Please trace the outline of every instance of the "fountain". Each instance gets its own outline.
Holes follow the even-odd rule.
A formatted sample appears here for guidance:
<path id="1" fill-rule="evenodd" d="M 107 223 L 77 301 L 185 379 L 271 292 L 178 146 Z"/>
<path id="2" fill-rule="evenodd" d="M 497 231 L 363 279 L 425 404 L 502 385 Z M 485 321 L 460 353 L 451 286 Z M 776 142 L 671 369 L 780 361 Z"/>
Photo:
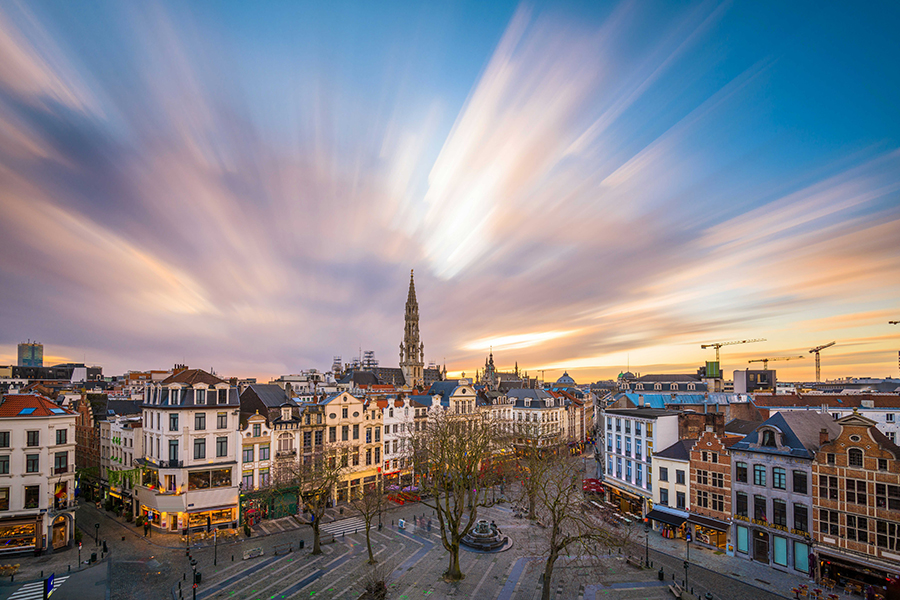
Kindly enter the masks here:
<path id="1" fill-rule="evenodd" d="M 461 544 L 468 550 L 479 552 L 498 552 L 507 550 L 512 546 L 512 542 L 508 536 L 502 534 L 496 524 L 483 519 L 479 519 L 471 531 L 461 539 Z"/>

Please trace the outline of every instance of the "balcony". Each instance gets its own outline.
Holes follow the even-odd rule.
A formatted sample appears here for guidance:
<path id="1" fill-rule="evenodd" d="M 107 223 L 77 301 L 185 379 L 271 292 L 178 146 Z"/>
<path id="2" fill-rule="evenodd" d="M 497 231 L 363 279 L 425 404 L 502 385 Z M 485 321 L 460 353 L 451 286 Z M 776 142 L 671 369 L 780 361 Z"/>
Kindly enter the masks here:
<path id="1" fill-rule="evenodd" d="M 53 474 L 56 475 L 64 474 L 69 472 L 69 470 L 68 465 L 64 465 L 62 466 L 58 466 L 54 467 Z"/>
<path id="2" fill-rule="evenodd" d="M 159 461 L 159 468 L 183 468 L 184 462 L 180 460 L 170 460 L 166 461 Z"/>
<path id="3" fill-rule="evenodd" d="M 295 449 L 288 449 L 286 450 L 278 450 L 276 453 L 276 457 L 280 458 L 282 457 L 286 457 L 295 456 L 297 452 L 296 451 Z"/>

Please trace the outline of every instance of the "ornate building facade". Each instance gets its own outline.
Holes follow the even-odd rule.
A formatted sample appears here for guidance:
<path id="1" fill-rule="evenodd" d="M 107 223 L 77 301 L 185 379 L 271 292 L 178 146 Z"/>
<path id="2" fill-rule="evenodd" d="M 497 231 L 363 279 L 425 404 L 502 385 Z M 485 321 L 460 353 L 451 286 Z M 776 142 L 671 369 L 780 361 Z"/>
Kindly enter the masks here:
<path id="1" fill-rule="evenodd" d="M 405 308 L 405 320 L 404 339 L 400 345 L 400 366 L 407 386 L 411 388 L 420 387 L 425 384 L 424 371 L 424 344 L 420 341 L 419 330 L 419 311 L 416 297 L 413 270 L 411 275 L 407 302 Z"/>

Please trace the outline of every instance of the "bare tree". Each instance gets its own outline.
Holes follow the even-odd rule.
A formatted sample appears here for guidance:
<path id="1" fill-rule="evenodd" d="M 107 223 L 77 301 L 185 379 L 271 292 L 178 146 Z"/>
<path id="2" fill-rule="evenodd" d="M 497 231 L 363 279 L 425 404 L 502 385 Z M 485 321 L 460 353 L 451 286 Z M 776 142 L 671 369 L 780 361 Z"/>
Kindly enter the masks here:
<path id="1" fill-rule="evenodd" d="M 368 554 L 368 563 L 373 564 L 377 562 L 373 554 L 370 536 L 370 531 L 373 519 L 383 511 L 384 498 L 380 483 L 373 483 L 362 487 L 362 489 L 350 497 L 349 502 L 351 506 L 363 519 L 365 523 L 365 529 Z"/>
<path id="2" fill-rule="evenodd" d="M 527 503 L 528 518 L 532 520 L 537 519 L 537 506 L 538 494 L 541 483 L 544 479 L 544 472 L 551 463 L 544 458 L 559 451 L 559 447 L 555 445 L 547 445 L 538 422 L 515 422 L 512 427 L 512 442 L 516 450 L 515 478 L 521 483 L 517 493 L 518 501 Z"/>
<path id="3" fill-rule="evenodd" d="M 310 525 L 314 534 L 312 555 L 322 554 L 321 545 L 320 525 L 330 501 L 334 489 L 340 481 L 347 468 L 347 462 L 341 459 L 347 455 L 342 453 L 342 448 L 330 445 L 327 449 L 305 456 L 299 461 L 291 461 L 280 467 L 283 471 L 279 475 L 283 483 L 289 480 L 297 482 L 306 509 L 313 516 Z"/>
<path id="4" fill-rule="evenodd" d="M 460 540 L 472 529 L 476 519 L 478 507 L 484 504 L 488 489 L 483 478 L 482 464 L 489 456 L 497 430 L 493 421 L 477 414 L 451 414 L 443 410 L 429 420 L 424 430 L 415 431 L 410 438 L 410 450 L 416 472 L 422 475 L 419 485 L 423 494 L 423 504 L 435 510 L 443 546 L 450 554 L 448 568 L 443 577 L 450 581 L 458 581 L 464 577 L 459 565 Z"/>
<path id="5" fill-rule="evenodd" d="M 596 556 L 611 548 L 625 547 L 629 544 L 629 531 L 608 528 L 592 510 L 587 510 L 587 504 L 583 495 L 580 472 L 574 459 L 562 448 L 555 452 L 545 452 L 539 477 L 534 476 L 536 513 L 540 524 L 545 527 L 545 534 L 541 539 L 541 551 L 547 555 L 543 571 L 542 600 L 549 600 L 554 567 L 559 556 L 565 552 L 571 554 L 573 549 L 580 549 L 580 554 Z"/>

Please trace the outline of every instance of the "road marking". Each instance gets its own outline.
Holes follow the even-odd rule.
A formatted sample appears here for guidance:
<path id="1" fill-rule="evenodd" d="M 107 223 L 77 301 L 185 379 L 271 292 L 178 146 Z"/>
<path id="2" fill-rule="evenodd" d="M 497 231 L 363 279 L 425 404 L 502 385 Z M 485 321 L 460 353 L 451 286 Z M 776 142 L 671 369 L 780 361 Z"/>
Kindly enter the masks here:
<path id="1" fill-rule="evenodd" d="M 365 523 L 363 519 L 356 517 L 352 517 L 337 521 L 326 523 L 320 525 L 320 532 L 330 534 L 337 537 L 343 534 L 351 534 L 359 532 L 365 533 Z"/>
<path id="2" fill-rule="evenodd" d="M 23 585 L 9 597 L 9 600 L 41 600 L 43 597 L 43 592 L 44 580 Z M 51 595 L 67 580 L 69 575 L 59 577 L 54 579 L 54 590 L 49 594 Z"/>

